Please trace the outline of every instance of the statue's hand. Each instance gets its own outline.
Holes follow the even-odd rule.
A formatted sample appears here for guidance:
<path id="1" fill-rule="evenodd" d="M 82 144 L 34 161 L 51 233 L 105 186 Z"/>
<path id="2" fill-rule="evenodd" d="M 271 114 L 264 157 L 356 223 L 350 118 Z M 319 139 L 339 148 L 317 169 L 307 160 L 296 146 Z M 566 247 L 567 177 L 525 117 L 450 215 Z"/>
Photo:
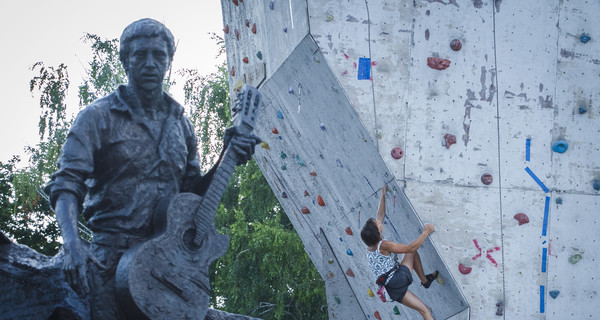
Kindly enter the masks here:
<path id="1" fill-rule="evenodd" d="M 238 165 L 246 164 L 252 157 L 255 151 L 255 146 L 263 141 L 261 138 L 257 136 L 252 134 L 248 136 L 240 135 L 235 127 L 231 127 L 226 130 L 224 140 L 225 146 L 231 148 L 236 153 L 238 160 Z"/>
<path id="2" fill-rule="evenodd" d="M 86 296 L 90 291 L 87 279 L 88 279 L 88 262 L 93 262 L 103 269 L 104 267 L 92 254 L 90 250 L 79 240 L 75 243 L 67 244 L 65 242 L 65 254 L 63 264 L 63 271 L 67 282 L 71 287 L 75 291 L 80 295 Z"/>

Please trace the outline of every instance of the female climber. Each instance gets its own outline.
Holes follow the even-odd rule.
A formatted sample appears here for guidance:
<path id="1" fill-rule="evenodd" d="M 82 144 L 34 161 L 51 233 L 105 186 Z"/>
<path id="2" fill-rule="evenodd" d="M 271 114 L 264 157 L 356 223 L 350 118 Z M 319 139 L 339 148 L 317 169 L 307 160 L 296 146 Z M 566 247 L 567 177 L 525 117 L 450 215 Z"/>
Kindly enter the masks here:
<path id="1" fill-rule="evenodd" d="M 422 233 L 418 238 L 408 245 L 386 240 L 383 240 L 382 232 L 386 209 L 385 201 L 387 186 L 383 186 L 376 220 L 372 218 L 368 219 L 361 231 L 361 237 L 367 248 L 367 254 L 369 265 L 377 280 L 378 285 L 384 285 L 390 298 L 418 311 L 425 320 L 430 320 L 434 319 L 430 310 L 426 304 L 408 289 L 412 281 L 412 270 L 416 272 L 421 281 L 421 285 L 428 289 L 438 275 L 438 271 L 425 276 L 419 254 L 417 250 L 423 243 L 427 236 L 431 234 L 435 229 L 432 224 L 426 224 Z M 398 265 L 398 258 L 402 259 Z"/>

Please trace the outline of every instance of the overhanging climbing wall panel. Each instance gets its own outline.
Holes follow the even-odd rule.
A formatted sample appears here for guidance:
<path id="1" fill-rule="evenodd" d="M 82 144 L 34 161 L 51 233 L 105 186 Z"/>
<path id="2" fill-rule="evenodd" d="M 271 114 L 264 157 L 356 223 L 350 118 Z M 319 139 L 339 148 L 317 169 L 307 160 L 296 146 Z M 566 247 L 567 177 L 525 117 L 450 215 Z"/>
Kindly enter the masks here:
<path id="1" fill-rule="evenodd" d="M 373 277 L 368 268 L 364 246 L 359 236 L 359 230 L 366 219 L 375 216 L 379 199 L 379 188 L 385 183 L 389 183 L 391 191 L 388 197 L 388 217 L 385 237 L 407 243 L 418 237 L 421 224 L 413 209 L 379 155 L 372 141 L 330 70 L 318 48 L 311 37 L 307 36 L 278 70 L 261 88 L 265 107 L 260 113 L 256 131 L 270 147 L 257 150 L 256 159 L 304 242 L 314 245 L 318 234 L 322 229 L 330 243 L 332 251 L 343 270 L 352 268 L 354 275 L 338 274 L 332 277 L 346 277 L 364 313 L 359 318 L 373 316 L 376 310 L 383 317 L 393 317 L 393 307 L 367 295 L 368 290 L 374 291 Z M 435 284 L 429 291 L 416 286 L 412 290 L 431 305 L 435 316 L 443 319 L 456 314 L 468 307 L 456 285 L 431 242 L 427 241 L 420 252 L 427 269 L 438 269 L 446 279 L 445 285 Z M 419 313 L 400 307 L 401 315 L 408 319 L 418 319 Z M 354 231 L 352 235 L 345 233 L 348 226 Z"/>

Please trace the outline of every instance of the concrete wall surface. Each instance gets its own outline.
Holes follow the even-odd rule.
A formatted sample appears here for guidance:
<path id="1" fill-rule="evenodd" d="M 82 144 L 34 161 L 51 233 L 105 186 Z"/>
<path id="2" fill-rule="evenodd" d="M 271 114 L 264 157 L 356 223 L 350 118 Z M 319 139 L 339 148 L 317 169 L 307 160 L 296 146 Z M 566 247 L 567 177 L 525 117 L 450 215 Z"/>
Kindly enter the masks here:
<path id="1" fill-rule="evenodd" d="M 384 303 L 367 293 L 375 288 L 359 233 L 365 220 L 376 215 L 380 186 L 389 184 L 385 238 L 409 244 L 418 234 L 423 223 L 434 223 L 437 230 L 421 249 L 426 272 L 439 269 L 446 281 L 425 291 L 414 284 L 411 289 L 431 307 L 437 319 L 593 319 L 599 301 L 595 260 L 600 256 L 598 227 L 600 205 L 600 26 L 597 22 L 600 2 L 587 0 L 544 0 L 513 2 L 497 0 L 408 0 L 386 1 L 332 0 L 222 0 L 231 89 L 245 82 L 260 87 L 265 103 L 256 130 L 270 147 L 257 150 L 255 158 L 305 244 L 306 250 L 325 280 L 331 319 L 375 319 L 375 312 L 383 319 L 419 319 L 418 314 L 396 303 Z M 396 160 L 390 151 L 401 147 L 403 156 Z M 472 270 L 466 275 L 459 270 L 460 264 Z M 318 204 L 319 195 L 326 206 Z"/>

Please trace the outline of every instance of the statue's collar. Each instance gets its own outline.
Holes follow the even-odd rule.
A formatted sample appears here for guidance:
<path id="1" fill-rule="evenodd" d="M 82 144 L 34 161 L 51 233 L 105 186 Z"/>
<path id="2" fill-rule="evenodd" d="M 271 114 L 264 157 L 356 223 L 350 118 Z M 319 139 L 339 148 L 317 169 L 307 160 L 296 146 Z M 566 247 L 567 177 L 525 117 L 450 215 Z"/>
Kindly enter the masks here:
<path id="1" fill-rule="evenodd" d="M 115 92 L 117 99 L 116 103 L 111 104 L 111 109 L 119 111 L 128 113 L 132 116 L 132 107 L 130 106 L 125 98 L 126 85 L 120 85 Z M 167 93 L 163 91 L 163 98 L 166 106 L 168 106 L 170 111 L 172 115 L 178 118 L 183 115 L 184 109 L 178 102 Z"/>

